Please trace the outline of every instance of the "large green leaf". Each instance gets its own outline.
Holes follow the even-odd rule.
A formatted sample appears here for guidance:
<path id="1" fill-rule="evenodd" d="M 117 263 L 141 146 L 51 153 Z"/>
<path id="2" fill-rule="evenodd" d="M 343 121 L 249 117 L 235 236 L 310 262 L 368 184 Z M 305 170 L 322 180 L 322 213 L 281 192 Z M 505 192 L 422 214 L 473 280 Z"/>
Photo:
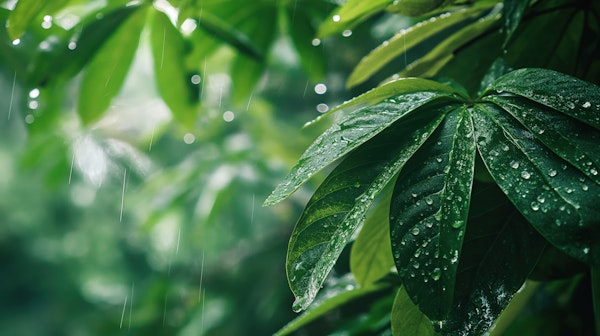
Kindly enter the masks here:
<path id="1" fill-rule="evenodd" d="M 357 283 L 361 286 L 366 286 L 373 283 L 387 275 L 395 266 L 392 256 L 391 245 L 389 239 L 390 234 L 389 227 L 389 217 L 390 195 L 385 196 L 384 200 L 380 201 L 374 210 L 367 218 L 364 223 L 359 234 L 353 244 L 350 257 L 350 268 Z"/>
<path id="2" fill-rule="evenodd" d="M 413 302 L 407 293 L 404 287 L 400 287 L 397 292 L 391 313 L 391 319 L 392 323 L 391 327 L 393 335 L 429 336 L 434 336 L 435 332 L 430 321 L 427 316 L 423 314 Z"/>
<path id="3" fill-rule="evenodd" d="M 170 109 L 175 119 L 188 127 L 193 127 L 195 123 L 198 111 L 199 98 L 197 96 L 198 89 L 191 83 L 188 72 L 183 65 L 186 53 L 185 42 L 181 33 L 171 22 L 167 15 L 161 12 L 156 11 L 151 22 L 150 38 L 152 54 L 154 61 L 154 70 L 157 83 L 158 89 L 164 101 Z"/>
<path id="4" fill-rule="evenodd" d="M 125 79 L 132 61 L 136 53 L 141 33 L 145 23 L 147 10 L 143 9 L 135 13 L 122 24 L 119 28 L 96 53 L 91 61 L 85 69 L 80 88 L 78 103 L 78 112 L 83 124 L 88 124 L 99 119 L 109 106 L 112 99 L 119 91 Z"/>
<path id="5" fill-rule="evenodd" d="M 363 103 L 369 103 L 373 104 L 385 98 L 392 96 L 395 88 L 396 92 L 405 94 L 366 109 L 354 111 L 341 121 L 335 124 L 319 137 L 315 141 L 305 152 L 286 178 L 265 201 L 265 205 L 275 204 L 288 196 L 317 172 L 368 140 L 400 118 L 428 102 L 445 97 L 449 97 L 453 89 L 435 82 L 418 79 L 405 79 L 375 89 L 362 95 L 347 103 L 342 104 L 342 108 L 348 106 L 356 106 Z"/>
<path id="6" fill-rule="evenodd" d="M 364 144 L 354 151 L 338 166 L 329 174 L 310 200 L 292 233 L 288 249 L 286 268 L 291 289 L 295 295 L 294 310 L 305 309 L 311 303 L 342 250 L 351 238 L 355 230 L 363 221 L 375 198 L 397 174 L 404 164 L 426 139 L 444 117 L 445 110 L 430 109 L 422 113 L 416 112 L 412 115 L 406 117 L 393 126 Z M 377 108 L 391 108 L 399 107 L 386 101 L 367 110 L 372 113 Z M 398 131 L 404 133 L 400 139 L 397 135 Z"/>
<path id="7" fill-rule="evenodd" d="M 478 16 L 485 8 L 472 7 L 458 10 L 453 12 L 445 13 L 428 19 L 401 31 L 378 47 L 374 49 L 357 64 L 350 75 L 347 81 L 347 86 L 352 87 L 363 82 L 391 61 L 400 55 L 407 52 L 414 47 L 438 33 L 464 20 L 471 19 Z"/>
<path id="8" fill-rule="evenodd" d="M 456 273 L 468 213 L 475 158 L 475 147 L 473 127 L 469 110 L 465 108 L 455 107 L 446 116 L 442 125 L 428 140 L 404 168 L 397 180 L 390 210 L 391 235 L 393 255 L 399 272 L 402 276 L 407 293 L 423 312 L 432 319 L 440 320 L 446 316 L 452 307 Z"/>

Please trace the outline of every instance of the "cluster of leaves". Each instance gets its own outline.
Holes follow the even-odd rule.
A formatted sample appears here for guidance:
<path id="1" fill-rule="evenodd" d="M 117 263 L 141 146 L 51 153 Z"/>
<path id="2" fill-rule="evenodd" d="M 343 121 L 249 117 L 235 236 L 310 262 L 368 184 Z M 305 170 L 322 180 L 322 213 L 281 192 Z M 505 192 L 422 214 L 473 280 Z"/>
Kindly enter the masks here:
<path id="1" fill-rule="evenodd" d="M 528 278 L 548 280 L 557 275 L 548 270 L 565 269 L 571 264 L 587 264 L 588 269 L 600 266 L 599 213 L 596 206 L 600 193 L 600 92 L 598 71 L 600 46 L 600 6 L 599 2 L 560 0 L 534 1 L 384 1 L 350 1 L 335 10 L 319 30 L 322 35 L 349 29 L 383 10 L 425 18 L 377 47 L 358 64 L 346 83 L 351 87 L 383 74 L 384 83 L 330 111 L 343 111 L 344 116 L 316 139 L 265 203 L 271 205 L 284 199 L 319 171 L 337 162 L 310 200 L 292 232 L 287 255 L 288 282 L 295 296 L 294 309 L 308 311 L 279 332 L 290 333 L 338 306 L 387 286 L 395 296 L 390 323 L 393 334 L 412 335 L 479 335 L 487 332 Z M 309 308 L 346 246 L 353 241 L 349 265 L 359 288 L 334 297 L 315 308 Z M 560 275 L 569 276 L 581 270 L 577 268 Z M 404 57 L 404 67 L 392 61 Z"/>

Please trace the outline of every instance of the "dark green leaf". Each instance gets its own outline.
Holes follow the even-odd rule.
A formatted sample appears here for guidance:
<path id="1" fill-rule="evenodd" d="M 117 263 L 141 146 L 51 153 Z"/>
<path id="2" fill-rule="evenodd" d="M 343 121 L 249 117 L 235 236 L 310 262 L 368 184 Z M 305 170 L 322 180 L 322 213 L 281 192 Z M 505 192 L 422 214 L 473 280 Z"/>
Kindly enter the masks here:
<path id="1" fill-rule="evenodd" d="M 597 209 L 597 199 L 591 195 L 600 195 L 600 186 L 584 174 L 555 154 L 535 137 L 540 133 L 531 132 L 515 120 L 504 110 L 493 104 L 476 104 L 474 111 L 474 120 L 477 125 L 476 130 L 478 149 L 491 175 L 511 201 L 527 219 L 546 239 L 566 253 L 580 260 L 597 264 L 599 260 L 600 247 L 597 238 L 598 232 L 597 221 L 600 215 Z"/>
<path id="2" fill-rule="evenodd" d="M 502 16 L 503 16 L 503 29 L 506 35 L 504 46 L 508 43 L 519 24 L 529 4 L 529 0 L 504 0 Z"/>
<path id="3" fill-rule="evenodd" d="M 119 91 L 124 81 L 136 52 L 142 30 L 144 26 L 147 10 L 143 9 L 135 13 L 122 24 L 117 31 L 111 36 L 97 53 L 85 69 L 80 90 L 78 104 L 78 112 L 83 124 L 88 124 L 99 119 L 109 106 L 112 99 Z"/>
<path id="4" fill-rule="evenodd" d="M 591 280 L 593 300 L 594 319 L 596 328 L 596 330 L 600 330 L 600 277 L 599 270 L 595 267 L 591 267 Z"/>
<path id="5" fill-rule="evenodd" d="M 415 80 L 403 82 L 411 84 L 403 87 L 407 93 L 392 99 L 387 100 L 371 107 L 352 112 L 340 122 L 335 124 L 319 137 L 315 141 L 305 152 L 285 179 L 265 201 L 265 205 L 275 204 L 287 197 L 317 172 L 362 144 L 402 117 L 428 102 L 449 96 L 446 92 L 435 91 L 440 87 L 452 90 L 439 84 L 430 91 L 414 92 L 425 89 L 427 82 L 436 83 L 431 81 Z M 385 97 L 391 95 L 392 90 L 388 86 L 373 90 L 341 106 L 355 105 L 375 99 L 379 101 Z M 413 86 L 414 81 L 417 85 Z"/>
<path id="6" fill-rule="evenodd" d="M 316 30 L 312 24 L 310 15 L 298 7 L 296 11 L 292 10 L 287 13 L 287 17 L 289 29 L 289 33 L 295 48 L 298 53 L 300 60 L 305 71 L 313 81 L 317 82 L 323 79 L 325 75 L 325 68 L 326 68 L 322 45 L 314 46 L 312 42 L 316 34 Z"/>
<path id="7" fill-rule="evenodd" d="M 47 3 L 47 1 L 33 0 L 19 0 L 6 23 L 6 28 L 9 36 L 13 41 L 21 37 L 27 28 L 42 11 Z"/>
<path id="8" fill-rule="evenodd" d="M 350 267 L 356 281 L 361 286 L 366 286 L 373 283 L 388 274 L 395 267 L 389 238 L 390 234 L 389 227 L 389 217 L 390 195 L 386 195 L 385 199 L 378 203 L 376 207 L 370 215 L 366 219 L 352 247 L 350 259 Z"/>
<path id="9" fill-rule="evenodd" d="M 447 335 L 480 335 L 485 334 L 499 315 L 508 304 L 515 293 L 520 289 L 539 258 L 547 242 L 533 229 L 508 201 L 496 185 L 477 182 L 474 186 L 470 213 L 458 268 L 453 308 L 447 319 L 434 323 L 434 327 L 439 328 Z"/>
<path id="10" fill-rule="evenodd" d="M 337 167 L 328 176 L 311 198 L 293 231 L 289 243 L 286 267 L 290 286 L 295 295 L 294 310 L 306 309 L 313 300 L 326 276 L 332 268 L 343 248 L 351 238 L 355 230 L 364 220 L 366 214 L 375 198 L 397 173 L 411 156 L 427 138 L 444 117 L 444 111 L 434 110 L 421 113 L 416 113 L 401 120 L 397 124 L 365 143 L 353 152 Z M 382 103 L 364 111 L 369 112 L 369 116 L 380 115 L 379 109 L 393 108 L 395 104 Z M 369 127 L 366 122 L 374 119 L 365 118 L 362 127 Z M 404 132 L 403 138 L 398 139 L 397 131 Z M 352 141 L 352 138 L 341 141 Z"/>
<path id="11" fill-rule="evenodd" d="M 427 39 L 459 22 L 477 17 L 486 8 L 473 7 L 443 14 L 418 23 L 411 27 L 401 31 L 389 40 L 373 50 L 359 62 L 352 72 L 347 82 L 347 87 L 353 87 L 363 82 L 391 61 L 400 55 L 407 52 L 412 48 Z"/>
<path id="12" fill-rule="evenodd" d="M 401 14 L 411 16 L 420 16 L 432 11 L 440 7 L 445 3 L 450 3 L 454 0 L 398 0 L 393 2 L 393 4 L 388 7 L 387 10 Z"/>
<path id="13" fill-rule="evenodd" d="M 408 295 L 404 287 L 400 287 L 397 292 L 391 313 L 391 319 L 392 323 L 391 327 L 393 335 L 427 336 L 431 336 L 436 335 L 429 318 L 421 312 Z"/>
<path id="14" fill-rule="evenodd" d="M 515 70 L 511 66 L 506 63 L 504 59 L 498 57 L 492 64 L 484 76 L 481 80 L 480 87 L 478 92 L 478 96 L 480 96 L 488 89 L 490 85 L 500 77 L 513 70 Z"/>
<path id="15" fill-rule="evenodd" d="M 469 110 L 455 106 L 447 115 L 442 125 L 428 140 L 405 167 L 399 176 L 395 188 L 390 213 L 392 248 L 396 265 L 403 278 L 403 282 L 409 295 L 424 313 L 432 319 L 443 319 L 451 309 L 454 291 L 456 273 L 468 212 L 474 170 L 475 150 L 473 127 Z"/>
<path id="16" fill-rule="evenodd" d="M 193 127 L 195 123 L 198 111 L 198 104 L 197 89 L 190 81 L 188 73 L 183 65 L 186 52 L 185 45 L 181 32 L 175 28 L 166 14 L 156 11 L 151 22 L 150 40 L 154 63 L 154 68 L 158 89 L 163 99 L 171 111 L 175 119 L 188 127 Z"/>

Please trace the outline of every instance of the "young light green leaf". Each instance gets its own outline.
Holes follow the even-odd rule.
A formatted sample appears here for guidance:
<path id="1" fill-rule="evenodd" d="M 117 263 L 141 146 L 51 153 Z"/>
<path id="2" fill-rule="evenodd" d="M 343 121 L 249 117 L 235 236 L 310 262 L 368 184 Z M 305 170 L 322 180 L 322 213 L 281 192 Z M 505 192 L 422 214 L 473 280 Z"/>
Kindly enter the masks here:
<path id="1" fill-rule="evenodd" d="M 112 99 L 119 91 L 124 81 L 136 52 L 142 30 L 144 26 L 147 10 L 144 8 L 135 13 L 124 22 L 115 34 L 111 36 L 97 53 L 85 69 L 78 99 L 78 113 L 83 124 L 88 124 L 99 119 L 109 106 Z"/>
<path id="2" fill-rule="evenodd" d="M 396 175 L 405 163 L 434 130 L 444 117 L 444 111 L 432 109 L 403 119 L 354 151 L 337 167 L 328 176 L 311 198 L 292 233 L 288 249 L 286 268 L 290 287 L 296 298 L 293 306 L 296 311 L 304 309 L 310 305 L 327 275 L 334 265 L 338 257 L 358 226 L 362 223 L 375 198 Z M 405 134 L 401 137 L 396 136 L 398 131 Z"/>
<path id="3" fill-rule="evenodd" d="M 366 286 L 371 284 L 387 275 L 395 266 L 392 256 L 391 246 L 389 238 L 390 234 L 389 229 L 389 213 L 390 199 L 391 193 L 381 200 L 377 205 L 373 211 L 366 219 L 359 234 L 353 244 L 350 256 L 350 268 L 357 283 L 361 286 Z"/>
<path id="4" fill-rule="evenodd" d="M 596 265 L 600 263 L 600 243 L 591 237 L 597 236 L 597 220 L 600 216 L 597 206 L 597 198 L 590 195 L 600 195 L 600 186 L 584 174 L 558 156 L 536 138 L 535 134 L 525 128 L 497 105 L 487 103 L 475 105 L 474 120 L 477 124 L 476 131 L 478 149 L 485 164 L 493 178 L 510 200 L 524 216 L 547 240 L 567 254 L 580 260 Z"/>
<path id="5" fill-rule="evenodd" d="M 395 262 L 409 296 L 429 318 L 436 320 L 444 319 L 452 307 L 456 273 L 469 207 L 475 160 L 475 148 L 473 126 L 469 110 L 464 107 L 454 106 L 452 110 L 448 113 L 441 126 L 428 140 L 411 159 L 398 177 L 392 199 L 390 217 L 392 248 Z"/>
<path id="6" fill-rule="evenodd" d="M 182 64 L 185 64 L 184 57 L 186 52 L 185 45 L 181 32 L 175 28 L 166 14 L 156 11 L 151 21 L 150 37 L 151 49 L 153 57 L 155 76 L 157 83 L 158 89 L 164 101 L 171 111 L 174 118 L 187 127 L 193 127 L 196 121 L 199 100 L 198 91 L 190 81 L 188 72 Z"/>
<path id="7" fill-rule="evenodd" d="M 458 267 L 453 308 L 447 319 L 434 322 L 434 327 L 449 335 L 482 335 L 486 333 L 514 295 L 520 289 L 537 262 L 547 243 L 516 210 L 495 184 L 475 182 L 473 189 L 472 203 L 466 232 Z"/>
<path id="8" fill-rule="evenodd" d="M 505 0 L 503 4 L 503 9 L 502 13 L 503 19 L 503 26 L 502 28 L 506 35 L 505 40 L 503 45 L 506 46 L 513 34 L 516 30 L 527 8 L 530 1 L 528 0 Z"/>
<path id="9" fill-rule="evenodd" d="M 593 84 L 552 70 L 531 68 L 517 70 L 509 73 L 501 77 L 493 84 L 488 92 L 492 94 L 494 89 L 497 93 L 508 92 L 522 96 L 563 113 L 577 119 L 594 127 L 600 130 L 600 87 Z"/>
<path id="10" fill-rule="evenodd" d="M 378 47 L 374 49 L 358 63 L 350 75 L 347 81 L 347 87 L 353 87 L 365 81 L 395 58 L 409 50 L 425 40 L 461 21 L 477 17 L 486 8 L 471 7 L 439 15 L 428 19 L 401 31 Z"/>
<path id="11" fill-rule="evenodd" d="M 391 313 L 391 327 L 393 335 L 430 336 L 434 336 L 435 332 L 429 319 L 426 315 L 422 313 L 419 309 L 413 302 L 407 293 L 404 287 L 400 287 L 397 292 Z"/>
<path id="12" fill-rule="evenodd" d="M 341 121 L 335 124 L 317 138 L 313 144 L 308 148 L 290 172 L 286 178 L 265 201 L 265 205 L 272 205 L 287 197 L 317 172 L 361 145 L 392 124 L 421 106 L 431 101 L 447 97 L 443 92 L 426 92 L 407 93 L 392 99 L 388 99 L 375 105 L 351 113 Z"/>
<path id="13" fill-rule="evenodd" d="M 324 37 L 333 33 L 340 32 L 345 29 L 364 20 L 375 13 L 382 10 L 394 0 L 373 0 L 369 1 L 357 0 L 350 0 L 335 11 L 332 14 L 320 27 L 318 33 L 318 37 Z"/>
<path id="14" fill-rule="evenodd" d="M 19 0 L 16 4 L 14 9 L 6 22 L 6 27 L 8 35 L 13 41 L 21 37 L 27 28 L 42 11 L 47 3 L 47 1 L 31 0 Z"/>

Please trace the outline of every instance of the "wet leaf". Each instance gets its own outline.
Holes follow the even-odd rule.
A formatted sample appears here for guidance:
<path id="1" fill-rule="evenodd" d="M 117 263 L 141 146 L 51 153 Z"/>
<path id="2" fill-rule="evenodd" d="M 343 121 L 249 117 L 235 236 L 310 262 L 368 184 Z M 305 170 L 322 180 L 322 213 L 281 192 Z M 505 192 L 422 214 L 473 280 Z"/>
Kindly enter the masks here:
<path id="1" fill-rule="evenodd" d="M 111 101 L 119 91 L 125 79 L 133 59 L 137 51 L 141 33 L 144 26 L 147 12 L 145 8 L 130 16 L 95 54 L 94 57 L 85 69 L 80 88 L 78 103 L 78 112 L 83 124 L 89 124 L 99 119 L 109 106 Z"/>
<path id="2" fill-rule="evenodd" d="M 371 284 L 387 275 L 395 267 L 389 238 L 390 234 L 389 229 L 389 215 L 390 197 L 386 195 L 384 199 L 378 203 L 376 207 L 370 215 L 366 219 L 352 247 L 350 258 L 350 268 L 357 283 L 361 286 L 366 286 Z"/>
<path id="3" fill-rule="evenodd" d="M 188 127 L 193 127 L 195 123 L 198 112 L 198 105 L 199 101 L 197 88 L 191 84 L 188 72 L 183 65 L 186 53 L 185 42 L 180 31 L 174 27 L 167 15 L 161 12 L 156 11 L 153 16 L 151 23 L 150 38 L 152 55 L 153 56 L 155 76 L 157 83 L 158 89 L 164 101 L 170 109 L 174 118 Z"/>
<path id="4" fill-rule="evenodd" d="M 398 13 L 403 15 L 416 16 L 421 16 L 426 14 L 442 6 L 453 2 L 453 0 L 397 0 L 392 3 L 387 9 L 387 10 Z"/>
<path id="5" fill-rule="evenodd" d="M 397 174 L 404 164 L 442 120 L 445 110 L 435 110 L 422 113 L 415 112 L 414 116 L 407 117 L 391 128 L 364 144 L 346 158 L 333 170 L 319 187 L 308 203 L 293 231 L 289 243 L 286 267 L 290 286 L 296 298 L 294 310 L 306 309 L 316 295 L 325 278 L 356 229 L 363 221 L 375 198 Z M 397 126 L 405 135 L 399 139 L 396 135 Z"/>
<path id="6" fill-rule="evenodd" d="M 430 101 L 448 97 L 444 92 L 435 91 L 439 87 L 446 87 L 439 84 L 430 91 L 403 94 L 397 98 L 386 100 L 368 108 L 352 112 L 340 122 L 335 124 L 319 137 L 315 141 L 305 152 L 290 172 L 286 178 L 265 201 L 265 205 L 275 204 L 287 197 L 312 176 L 320 170 L 364 143 L 399 119 Z M 382 87 L 380 91 L 374 90 L 344 105 L 355 105 L 363 101 L 372 100 L 374 96 L 380 100 L 392 91 Z M 417 86 L 402 87 L 408 92 L 415 92 L 420 87 L 424 87 L 422 80 L 416 80 Z M 386 93 L 379 96 L 379 92 Z"/>
<path id="7" fill-rule="evenodd" d="M 421 312 L 408 295 L 404 287 L 400 287 L 397 292 L 391 313 L 391 327 L 393 335 L 429 336 L 435 335 L 435 332 L 428 317 Z"/>
<path id="8" fill-rule="evenodd" d="M 387 7 L 393 0 L 374 0 L 370 1 L 354 0 L 350 0 L 334 11 L 330 16 L 320 27 L 318 31 L 318 37 L 324 37 L 341 31 L 359 23 L 381 10 Z"/>
<path id="9" fill-rule="evenodd" d="M 473 127 L 469 110 L 455 106 L 447 115 L 443 123 L 411 159 L 400 174 L 395 187 L 390 210 L 390 217 L 392 248 L 395 262 L 409 296 L 429 318 L 438 320 L 445 318 L 452 306 L 456 273 L 468 213 L 475 158 L 475 149 Z"/>
<path id="10" fill-rule="evenodd" d="M 6 29 L 11 40 L 15 40 L 21 37 L 27 28 L 42 11 L 47 3 L 46 1 L 32 0 L 19 0 L 16 4 L 14 9 L 6 22 Z"/>
<path id="11" fill-rule="evenodd" d="M 418 23 L 408 28 L 401 31 L 393 37 L 374 49 L 358 63 L 347 80 L 347 87 L 353 87 L 365 81 L 391 61 L 400 55 L 407 52 L 427 39 L 444 30 L 456 24 L 465 20 L 474 18 L 481 14 L 484 8 L 471 7 L 439 15 Z"/>
<path id="12" fill-rule="evenodd" d="M 503 29 L 506 35 L 505 40 L 503 45 L 505 46 L 510 40 L 513 34 L 517 28 L 527 8 L 530 1 L 528 0 L 505 0 L 503 6 L 502 17 L 503 15 Z"/>

